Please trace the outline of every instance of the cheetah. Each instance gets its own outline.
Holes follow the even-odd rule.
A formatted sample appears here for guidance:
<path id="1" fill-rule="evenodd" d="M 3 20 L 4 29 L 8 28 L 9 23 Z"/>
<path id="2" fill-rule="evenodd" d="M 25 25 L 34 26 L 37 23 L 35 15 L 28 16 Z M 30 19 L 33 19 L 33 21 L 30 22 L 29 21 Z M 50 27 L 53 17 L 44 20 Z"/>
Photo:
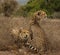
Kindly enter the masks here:
<path id="1" fill-rule="evenodd" d="M 11 32 L 14 38 L 15 40 L 16 38 L 16 41 L 17 45 L 21 47 L 22 49 L 23 47 L 28 50 L 28 52 L 34 51 L 33 52 L 35 53 L 36 52 L 37 54 L 38 50 L 36 47 L 32 46 L 30 42 L 31 42 L 32 38 L 31 39 L 31 35 L 29 31 L 30 30 L 22 29 L 24 28 L 19 29 L 19 30 L 15 28 L 14 30 L 13 28 Z M 18 41 L 18 42 L 17 43 L 17 41 Z"/>
<path id="2" fill-rule="evenodd" d="M 39 23 L 41 19 L 48 17 L 47 16 L 47 15 L 44 11 L 40 10 L 41 11 L 36 11 L 38 12 L 34 13 L 32 20 L 30 22 L 30 28 L 29 28 L 32 33 L 33 38 L 31 42 L 32 46 L 34 46 L 39 50 L 38 53 L 41 54 L 45 53 L 47 51 L 48 47 L 48 38 L 47 40 L 46 35 L 43 29 L 40 25 Z"/>

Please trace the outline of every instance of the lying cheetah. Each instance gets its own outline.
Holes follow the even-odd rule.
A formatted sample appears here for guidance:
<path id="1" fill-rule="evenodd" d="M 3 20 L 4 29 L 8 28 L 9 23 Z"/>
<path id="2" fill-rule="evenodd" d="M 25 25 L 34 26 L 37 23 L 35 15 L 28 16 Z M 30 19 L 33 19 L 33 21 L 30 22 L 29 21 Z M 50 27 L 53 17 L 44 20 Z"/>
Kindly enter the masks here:
<path id="1" fill-rule="evenodd" d="M 14 38 L 16 43 L 21 49 L 25 49 L 29 52 L 32 52 L 37 53 L 38 51 L 38 50 L 35 46 L 31 45 L 30 41 L 31 42 L 32 41 L 32 37 L 30 31 L 22 28 L 20 29 L 15 29 L 17 28 L 13 29 L 12 28 L 11 34 Z"/>

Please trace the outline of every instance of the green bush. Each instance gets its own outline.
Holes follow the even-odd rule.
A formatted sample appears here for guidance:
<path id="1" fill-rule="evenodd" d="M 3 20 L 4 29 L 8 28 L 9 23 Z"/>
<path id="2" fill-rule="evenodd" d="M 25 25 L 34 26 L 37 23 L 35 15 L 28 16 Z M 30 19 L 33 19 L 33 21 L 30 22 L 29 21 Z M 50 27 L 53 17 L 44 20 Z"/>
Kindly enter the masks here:
<path id="1" fill-rule="evenodd" d="M 25 15 L 32 15 L 35 11 L 42 10 L 46 11 L 48 15 L 50 15 L 56 11 L 60 11 L 60 0 L 29 0 L 29 1 L 24 7 L 23 11 L 26 12 Z"/>

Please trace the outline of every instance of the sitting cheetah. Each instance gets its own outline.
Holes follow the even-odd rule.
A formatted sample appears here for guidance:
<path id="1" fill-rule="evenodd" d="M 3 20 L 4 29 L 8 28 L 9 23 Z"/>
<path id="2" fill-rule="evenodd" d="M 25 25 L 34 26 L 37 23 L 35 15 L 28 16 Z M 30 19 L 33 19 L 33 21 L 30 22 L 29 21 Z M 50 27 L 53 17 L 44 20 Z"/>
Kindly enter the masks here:
<path id="1" fill-rule="evenodd" d="M 42 18 L 46 18 L 47 16 L 45 12 L 40 10 L 41 11 L 37 11 L 36 14 L 35 12 L 33 18 L 30 23 L 30 30 L 32 33 L 33 38 L 31 42 L 32 46 L 35 46 L 38 50 L 39 54 L 42 54 L 46 52 L 48 48 L 48 41 L 46 37 L 45 33 L 41 26 L 40 27 L 39 23 Z"/>

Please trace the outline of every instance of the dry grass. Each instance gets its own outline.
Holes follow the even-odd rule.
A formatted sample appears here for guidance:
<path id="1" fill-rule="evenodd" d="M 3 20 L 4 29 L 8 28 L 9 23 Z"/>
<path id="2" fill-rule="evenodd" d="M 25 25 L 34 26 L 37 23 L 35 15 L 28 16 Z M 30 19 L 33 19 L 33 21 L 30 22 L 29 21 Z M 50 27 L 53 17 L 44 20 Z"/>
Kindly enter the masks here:
<path id="1" fill-rule="evenodd" d="M 17 18 L 13 17 L 15 18 L 10 18 L 0 17 L 0 48 L 4 47 L 5 44 L 6 46 L 15 44 L 14 41 L 14 40 L 10 35 L 9 33 L 10 29 L 11 28 L 16 27 L 20 28 L 18 27 L 23 27 L 27 29 L 29 28 L 29 23 L 28 25 L 29 19 L 26 20 L 26 18 L 20 17 Z M 51 20 L 52 19 L 48 19 L 46 20 L 42 20 L 40 23 L 40 24 L 44 30 L 47 36 L 46 36 L 50 42 L 54 50 L 53 49 L 53 53 L 49 52 L 45 55 L 60 55 L 60 20 L 55 20 L 57 19 Z M 5 51 L 0 51 L 0 55 L 17 55 L 15 52 Z M 21 54 L 19 55 L 36 55 L 34 54 L 27 52 L 25 51 L 27 50 L 21 50 L 20 52 Z M 39 54 L 35 54 L 37 55 Z"/>

